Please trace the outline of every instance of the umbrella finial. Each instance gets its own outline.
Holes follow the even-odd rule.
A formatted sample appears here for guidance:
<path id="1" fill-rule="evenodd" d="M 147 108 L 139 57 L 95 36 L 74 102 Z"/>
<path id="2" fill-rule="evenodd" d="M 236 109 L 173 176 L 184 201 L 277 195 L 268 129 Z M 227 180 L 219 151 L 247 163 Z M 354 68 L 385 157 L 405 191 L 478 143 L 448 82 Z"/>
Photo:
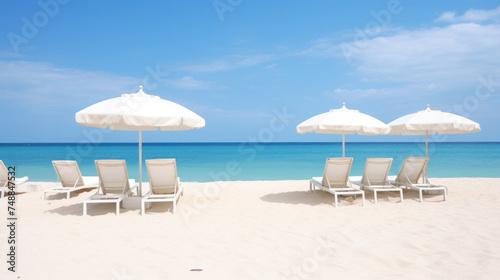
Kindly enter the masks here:
<path id="1" fill-rule="evenodd" d="M 143 86 L 141 85 L 138 87 L 140 88 L 138 93 L 137 94 L 141 96 L 146 94 L 143 92 Z"/>

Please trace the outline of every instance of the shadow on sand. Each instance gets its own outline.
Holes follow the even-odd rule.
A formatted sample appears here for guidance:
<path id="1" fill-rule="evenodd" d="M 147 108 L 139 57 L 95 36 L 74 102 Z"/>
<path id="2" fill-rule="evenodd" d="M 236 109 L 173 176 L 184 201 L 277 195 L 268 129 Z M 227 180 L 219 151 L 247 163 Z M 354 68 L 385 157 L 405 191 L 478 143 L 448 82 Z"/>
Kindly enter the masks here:
<path id="1" fill-rule="evenodd" d="M 334 205 L 334 196 L 328 192 L 317 190 L 315 192 L 305 191 L 297 191 L 287 192 L 268 194 L 261 197 L 261 200 L 272 203 L 301 204 L 313 206 L 317 205 L 326 204 Z M 393 192 L 379 192 L 377 196 L 378 203 L 399 203 L 399 193 Z M 410 200 L 412 201 L 419 202 L 419 196 L 417 191 L 411 191 L 403 190 L 403 202 Z M 424 202 L 441 202 L 440 198 L 443 195 L 424 195 Z M 339 196 L 339 203 L 346 204 L 354 204 L 354 196 Z M 365 193 L 365 203 L 369 202 L 374 203 L 374 199 L 373 192 L 367 191 Z M 356 199 L 362 199 L 359 194 Z"/>
<path id="2" fill-rule="evenodd" d="M 66 193 L 47 193 L 45 196 L 45 200 L 49 201 L 54 200 L 60 200 L 68 198 Z M 71 192 L 69 198 L 70 199 L 78 196 L 85 193 L 95 193 L 95 189 L 89 188 L 87 189 L 83 189 Z M 43 192 L 42 195 L 43 197 Z"/>
<path id="3" fill-rule="evenodd" d="M 103 204 L 87 204 L 87 216 L 99 216 L 106 215 L 110 214 L 115 215 L 116 211 L 115 204 L 113 203 L 107 203 Z M 67 206 L 63 206 L 53 209 L 46 211 L 49 213 L 60 214 L 58 215 L 67 216 L 69 215 L 74 216 L 83 216 L 83 203 L 74 204 Z M 120 208 L 120 215 L 132 211 L 132 212 L 136 211 L 139 216 L 140 214 L 140 209 L 128 209 Z"/>
<path id="4" fill-rule="evenodd" d="M 290 191 L 292 192 L 287 192 L 268 194 L 261 197 L 261 200 L 268 202 L 275 203 L 279 203 L 294 204 L 296 205 L 301 204 L 313 206 L 317 205 L 326 204 L 333 204 L 333 196 L 327 192 L 319 191 L 312 192 L 308 191 Z"/>

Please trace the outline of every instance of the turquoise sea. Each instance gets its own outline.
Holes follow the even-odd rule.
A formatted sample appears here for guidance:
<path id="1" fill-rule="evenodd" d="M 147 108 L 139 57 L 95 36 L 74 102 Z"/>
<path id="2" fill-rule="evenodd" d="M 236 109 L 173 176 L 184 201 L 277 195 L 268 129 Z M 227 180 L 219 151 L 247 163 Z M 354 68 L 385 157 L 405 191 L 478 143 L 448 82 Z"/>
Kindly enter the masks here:
<path id="1" fill-rule="evenodd" d="M 308 179 L 314 176 L 322 176 L 326 157 L 341 157 L 341 143 L 143 143 L 143 159 L 166 158 L 176 158 L 178 173 L 182 180 L 202 182 L 224 180 L 287 180 Z M 52 160 L 77 160 L 83 175 L 97 175 L 94 163 L 96 159 L 126 159 L 129 177 L 138 180 L 138 143 L 113 143 L 95 144 L 91 143 L 77 144 L 57 143 L 59 144 L 0 144 L 0 158 L 6 166 L 16 166 L 17 177 L 29 176 L 30 181 L 56 181 L 57 177 L 51 163 Z M 500 177 L 500 143 L 429 143 L 429 177 Z M 403 161 L 406 156 L 425 156 L 425 143 L 418 143 L 346 143 L 346 157 L 354 157 L 353 166 L 350 174 L 354 176 L 362 174 L 366 158 L 381 157 L 394 157 L 390 175 L 396 175 Z M 146 167 L 143 161 L 143 180 L 147 181 Z"/>

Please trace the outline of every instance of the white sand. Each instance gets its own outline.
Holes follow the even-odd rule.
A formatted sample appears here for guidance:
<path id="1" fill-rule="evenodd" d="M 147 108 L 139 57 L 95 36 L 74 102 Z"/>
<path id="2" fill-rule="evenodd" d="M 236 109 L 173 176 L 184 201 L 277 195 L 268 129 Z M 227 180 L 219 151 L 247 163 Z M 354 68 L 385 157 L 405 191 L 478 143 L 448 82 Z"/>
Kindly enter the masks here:
<path id="1" fill-rule="evenodd" d="M 40 193 L 27 193 L 17 196 L 18 227 L 17 231 L 18 251 L 17 273 L 8 272 L 6 261 L 0 265 L 0 279 L 100 279 L 372 279 L 498 279 L 500 271 L 500 179 L 480 179 L 458 178 L 430 180 L 449 187 L 449 199 L 443 203 L 441 195 L 427 196 L 424 203 L 417 202 L 417 191 L 404 191 L 404 202 L 400 204 L 397 194 L 379 194 L 379 204 L 373 205 L 373 194 L 368 192 L 365 207 L 361 207 L 361 199 L 341 198 L 339 208 L 332 207 L 333 195 L 320 191 L 309 193 L 308 181 L 274 181 L 195 183 L 184 183 L 185 191 L 175 215 L 170 211 L 171 203 L 156 203 L 146 216 L 141 217 L 138 210 L 123 210 L 119 217 L 115 216 L 113 205 L 89 205 L 89 216 L 82 216 L 82 201 L 95 191 L 75 192 L 68 201 L 62 194 L 49 196 L 47 200 L 40 200 Z M 2 226 L 0 230 L 0 247 L 1 259 L 6 260 L 8 227 Z M 7 198 L 0 200 L 0 219 L 6 223 Z M 54 183 L 43 183 L 42 188 L 49 188 Z"/>

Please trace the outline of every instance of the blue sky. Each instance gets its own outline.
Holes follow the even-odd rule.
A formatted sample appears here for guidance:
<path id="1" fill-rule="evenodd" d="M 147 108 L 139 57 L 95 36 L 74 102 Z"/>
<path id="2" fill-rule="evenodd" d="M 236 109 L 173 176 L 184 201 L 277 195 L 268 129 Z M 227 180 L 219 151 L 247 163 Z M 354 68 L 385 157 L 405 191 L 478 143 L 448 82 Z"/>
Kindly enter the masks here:
<path id="1" fill-rule="evenodd" d="M 27 142 L 83 142 L 98 139 L 107 142 L 136 142 L 138 137 L 136 132 L 106 131 L 83 127 L 74 122 L 74 113 L 102 100 L 137 91 L 142 83 L 145 92 L 179 103 L 205 118 L 207 127 L 196 131 L 174 132 L 145 132 L 143 138 L 144 142 L 160 142 L 331 141 L 341 141 L 341 136 L 312 134 L 300 135 L 295 132 L 296 125 L 312 116 L 340 107 L 344 101 L 349 109 L 357 109 L 387 123 L 403 115 L 425 109 L 428 103 L 432 108 L 463 115 L 481 124 L 482 131 L 478 133 L 440 137 L 441 141 L 498 141 L 500 137 L 500 12 L 500 4 L 496 1 L 412 1 L 408 0 L 360 1 L 251 1 L 247 0 L 173 1 L 87 1 L 65 0 L 15 1 L 9 0 L 0 2 L 0 100 L 4 129 L 0 136 L 0 143 Z M 346 136 L 346 141 L 422 141 L 424 137 L 392 136 L 354 136 Z"/>

